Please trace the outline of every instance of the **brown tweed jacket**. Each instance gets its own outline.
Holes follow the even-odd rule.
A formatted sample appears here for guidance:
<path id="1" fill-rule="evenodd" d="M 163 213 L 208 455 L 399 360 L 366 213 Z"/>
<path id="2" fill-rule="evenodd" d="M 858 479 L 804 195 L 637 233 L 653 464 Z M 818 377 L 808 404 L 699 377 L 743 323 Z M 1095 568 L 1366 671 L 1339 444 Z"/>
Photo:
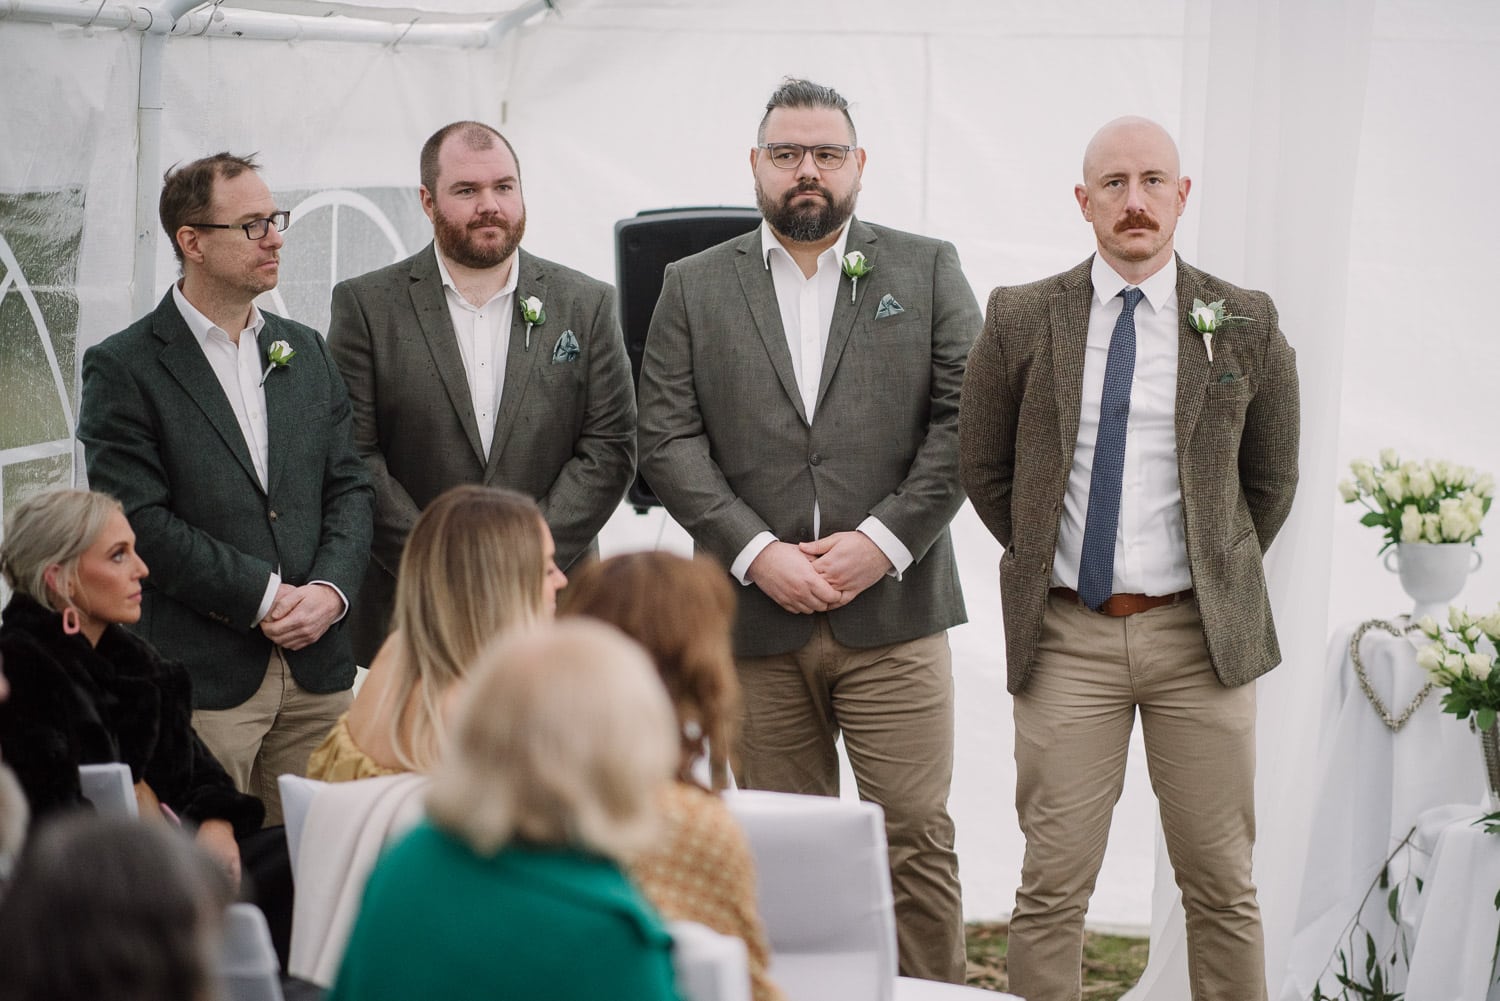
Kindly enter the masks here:
<path id="1" fill-rule="evenodd" d="M 1244 684 L 1275 667 L 1281 659 L 1264 580 L 1262 557 L 1289 512 L 1298 478 L 1299 402 L 1294 352 L 1279 329 L 1276 309 L 1267 294 L 1238 288 L 1179 261 L 1177 284 L 1180 317 L 1176 441 L 1189 564 L 1209 653 L 1218 678 L 1226 687 Z M 996 288 L 989 299 L 985 326 L 969 358 L 960 411 L 961 480 L 978 514 L 1006 550 L 999 564 L 1010 692 L 1024 689 L 1033 661 L 1051 579 L 1059 522 L 1080 421 L 1083 369 L 1092 287 L 1090 258 L 1068 272 L 1026 286 Z M 1194 299 L 1224 301 L 1228 313 L 1250 318 L 1224 327 L 1213 338 L 1213 361 L 1187 318 Z"/>

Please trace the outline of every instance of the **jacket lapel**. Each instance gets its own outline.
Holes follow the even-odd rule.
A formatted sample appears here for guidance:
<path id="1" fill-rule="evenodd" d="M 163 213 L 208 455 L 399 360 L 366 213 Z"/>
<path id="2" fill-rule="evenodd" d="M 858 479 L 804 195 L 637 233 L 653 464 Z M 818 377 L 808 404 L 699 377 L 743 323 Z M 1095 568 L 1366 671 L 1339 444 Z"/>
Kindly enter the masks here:
<path id="1" fill-rule="evenodd" d="M 267 494 L 274 495 L 285 465 L 286 445 L 298 431 L 293 419 L 296 408 L 294 381 L 299 375 L 289 367 L 285 372 L 272 371 L 265 379 L 263 384 L 267 416 Z M 258 337 L 259 352 L 261 359 L 267 359 L 272 343 L 281 338 L 280 317 L 263 313 L 266 321 Z M 304 364 L 311 363 L 311 359 L 301 359 Z M 300 359 L 293 358 L 293 366 Z"/>
<path id="2" fill-rule="evenodd" d="M 1064 291 L 1053 295 L 1050 302 L 1050 334 L 1054 387 L 1060 443 L 1064 455 L 1072 455 L 1080 424 L 1081 400 L 1089 320 L 1093 290 L 1091 279 L 1092 256 L 1081 264 L 1062 276 Z"/>
<path id="3" fill-rule="evenodd" d="M 1195 298 L 1202 298 L 1201 273 L 1182 262 L 1179 257 L 1177 264 L 1178 272 L 1176 288 L 1178 304 L 1179 347 L 1175 428 L 1178 457 L 1185 454 L 1205 401 L 1209 374 L 1209 361 L 1201 336 L 1189 323 L 1190 309 Z"/>
<path id="4" fill-rule="evenodd" d="M 864 326 L 873 323 L 873 311 L 866 306 L 871 279 L 867 277 L 864 281 L 853 284 L 853 295 L 845 295 L 841 278 L 821 371 L 819 386 L 816 398 L 816 408 L 821 409 L 823 399 L 857 320 L 864 317 Z M 880 262 L 875 251 L 877 237 L 875 231 L 856 219 L 851 219 L 849 236 L 846 242 L 846 252 L 857 250 L 865 254 L 872 266 L 872 274 L 878 272 Z"/>
<path id="5" fill-rule="evenodd" d="M 739 280 L 749 308 L 749 313 L 763 342 L 773 368 L 794 408 L 805 424 L 810 424 L 797 384 L 791 357 L 770 272 L 767 268 L 760 239 L 760 229 L 740 239 L 737 249 L 740 254 L 737 264 Z"/>
<path id="6" fill-rule="evenodd" d="M 153 317 L 154 332 L 165 344 L 157 358 L 219 435 L 258 490 L 261 486 L 243 434 L 226 395 L 206 357 L 180 313 L 169 290 Z"/>
<path id="7" fill-rule="evenodd" d="M 458 416 L 477 461 L 483 465 L 485 457 L 477 427 L 470 390 L 437 265 L 435 246 L 429 245 L 428 249 L 418 256 L 411 270 L 410 298 L 418 323 L 455 412 Z"/>
<path id="8" fill-rule="evenodd" d="M 498 471 L 499 461 L 523 404 L 535 370 L 542 364 L 543 354 L 550 362 L 550 351 L 545 344 L 556 341 L 551 324 L 564 322 L 547 314 L 548 298 L 546 277 L 537 266 L 536 259 L 524 251 L 518 254 L 516 266 L 519 270 L 517 285 L 512 298 L 512 315 L 504 378 L 491 448 L 486 467 L 484 482 L 489 484 Z M 544 324 L 532 327 L 529 347 L 526 342 L 526 323 L 522 315 L 521 302 L 532 295 L 541 300 Z"/>

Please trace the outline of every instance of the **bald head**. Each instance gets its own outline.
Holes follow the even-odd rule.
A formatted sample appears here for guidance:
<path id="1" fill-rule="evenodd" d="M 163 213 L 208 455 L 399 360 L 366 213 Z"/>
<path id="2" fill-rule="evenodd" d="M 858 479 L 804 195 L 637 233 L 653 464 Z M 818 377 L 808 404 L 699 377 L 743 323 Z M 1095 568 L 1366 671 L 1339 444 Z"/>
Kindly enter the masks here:
<path id="1" fill-rule="evenodd" d="M 1156 272 L 1172 257 L 1175 225 L 1185 207 L 1191 179 L 1180 176 L 1177 146 L 1164 128 L 1151 120 L 1131 116 L 1110 121 L 1095 134 L 1085 150 L 1083 161 L 1083 182 L 1074 188 L 1084 218 L 1093 225 L 1101 257 L 1123 278 L 1135 285 Z"/>
<path id="2" fill-rule="evenodd" d="M 1083 174 L 1085 185 L 1104 162 L 1121 146 L 1148 151 L 1172 177 L 1176 177 L 1180 169 L 1179 155 L 1175 142 L 1165 128 L 1152 120 L 1137 116 L 1124 116 L 1107 123 L 1097 131 L 1086 147 L 1083 159 Z"/>

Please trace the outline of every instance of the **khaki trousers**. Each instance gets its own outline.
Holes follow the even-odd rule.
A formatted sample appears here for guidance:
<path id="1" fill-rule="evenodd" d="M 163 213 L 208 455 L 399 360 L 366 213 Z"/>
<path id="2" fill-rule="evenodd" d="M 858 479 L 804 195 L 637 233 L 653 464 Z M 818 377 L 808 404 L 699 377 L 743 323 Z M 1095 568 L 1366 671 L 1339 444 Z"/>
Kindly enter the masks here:
<path id="1" fill-rule="evenodd" d="M 841 732 L 860 796 L 884 808 L 895 904 L 900 973 L 910 976 L 963 984 L 966 970 L 961 899 L 953 823 L 946 809 L 953 766 L 953 706 L 951 656 L 945 632 L 885 647 L 859 649 L 842 646 L 833 636 L 825 615 L 817 614 L 813 638 L 803 648 L 782 656 L 742 659 L 737 663 L 745 704 L 736 780 L 744 788 L 830 796 L 840 793 L 836 739 Z"/>
<path id="2" fill-rule="evenodd" d="M 1189 601 L 1117 619 L 1092 612 L 1075 602 L 1052 594 L 1045 611 L 1036 659 L 1026 689 L 1014 699 L 1017 810 L 1027 846 L 1009 934 L 1009 990 L 1032 1001 L 1074 1001 L 1080 997 L 1083 920 L 1103 857 L 1113 809 L 1121 793 L 1130 733 L 1139 708 L 1152 786 L 1158 799 L 1163 832 L 1185 907 L 1191 991 L 1194 1001 L 1262 1001 L 1266 997 L 1262 933 L 1251 864 L 1254 833 L 1255 686 L 1224 688 L 1211 668 L 1196 603 Z"/>
<path id="3" fill-rule="evenodd" d="M 282 774 L 305 775 L 309 757 L 353 701 L 351 690 L 320 695 L 307 692 L 295 682 L 280 648 L 274 647 L 260 688 L 244 704 L 225 710 L 195 710 L 192 720 L 195 731 L 229 774 L 239 791 L 259 797 L 266 807 L 265 827 L 283 823 L 277 777 Z"/>

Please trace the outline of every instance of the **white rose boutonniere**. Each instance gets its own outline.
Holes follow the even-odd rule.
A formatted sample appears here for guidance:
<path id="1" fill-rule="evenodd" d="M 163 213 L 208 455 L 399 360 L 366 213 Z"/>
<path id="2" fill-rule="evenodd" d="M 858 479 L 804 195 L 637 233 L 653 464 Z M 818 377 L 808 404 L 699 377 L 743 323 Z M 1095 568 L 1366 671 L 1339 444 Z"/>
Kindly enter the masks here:
<path id="1" fill-rule="evenodd" d="M 543 302 L 535 296 L 529 296 L 521 300 L 520 305 L 522 316 L 526 324 L 525 333 L 525 350 L 529 351 L 532 327 L 544 324 L 546 319 Z"/>
<path id="2" fill-rule="evenodd" d="M 1213 361 L 1212 337 L 1222 327 L 1231 322 L 1247 320 L 1247 317 L 1233 315 L 1226 313 L 1223 299 L 1210 303 L 1205 303 L 1195 298 L 1189 316 L 1189 324 L 1202 335 L 1209 362 Z"/>
<path id="3" fill-rule="evenodd" d="M 843 273 L 851 278 L 851 302 L 853 302 L 857 293 L 857 281 L 868 274 L 875 268 L 861 251 L 853 251 L 844 255 L 841 262 Z"/>
<path id="4" fill-rule="evenodd" d="M 278 368 L 287 367 L 296 352 L 286 340 L 276 340 L 270 346 L 267 353 L 268 363 L 262 375 L 259 385 L 263 386 L 270 373 Z"/>

